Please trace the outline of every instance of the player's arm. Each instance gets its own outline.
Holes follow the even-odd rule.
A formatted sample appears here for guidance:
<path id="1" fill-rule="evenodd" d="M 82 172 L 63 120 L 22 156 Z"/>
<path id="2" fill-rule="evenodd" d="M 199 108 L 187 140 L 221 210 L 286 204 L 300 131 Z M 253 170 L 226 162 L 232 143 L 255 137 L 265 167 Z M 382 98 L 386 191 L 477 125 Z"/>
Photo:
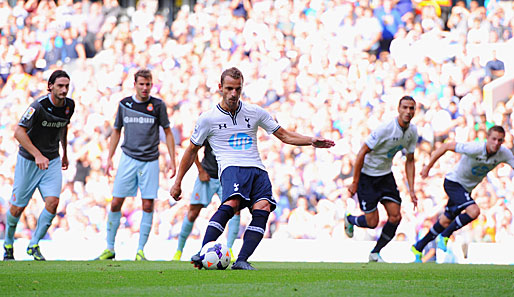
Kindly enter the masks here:
<path id="1" fill-rule="evenodd" d="M 109 148 L 109 150 L 107 160 L 106 172 L 109 177 L 110 175 L 110 171 L 113 167 L 113 163 L 112 159 L 119 142 L 121 135 L 121 129 L 118 129 L 114 128 L 110 137 Z"/>
<path id="2" fill-rule="evenodd" d="M 409 189 L 409 193 L 415 208 L 417 205 L 417 199 L 414 186 L 415 184 L 415 165 L 414 154 L 410 153 L 406 155 L 405 170 Z"/>
<path id="3" fill-rule="evenodd" d="M 179 165 L 178 172 L 176 176 L 175 184 L 172 187 L 170 191 L 170 195 L 177 201 L 181 199 L 180 195 L 181 193 L 181 183 L 183 178 L 194 162 L 197 157 L 198 150 L 202 147 L 191 142 L 185 151 Z"/>
<path id="4" fill-rule="evenodd" d="M 203 167 L 199 159 L 198 155 L 197 153 L 194 162 L 197 167 L 199 175 L 199 180 L 203 182 L 206 182 L 210 180 L 210 176 L 207 172 Z"/>
<path id="5" fill-rule="evenodd" d="M 67 170 L 69 165 L 69 163 L 67 155 L 67 140 L 68 128 L 66 125 L 61 131 L 60 137 L 61 145 L 63 153 L 62 159 L 61 161 L 63 170 Z"/>
<path id="6" fill-rule="evenodd" d="M 429 161 L 429 163 L 424 166 L 420 173 L 422 178 L 426 178 L 428 175 L 430 170 L 438 159 L 448 151 L 455 151 L 456 146 L 456 142 L 450 142 L 446 143 L 443 143 L 432 155 Z"/>
<path id="7" fill-rule="evenodd" d="M 31 154 L 35 159 L 36 164 L 39 169 L 43 170 L 48 169 L 49 161 L 39 150 L 32 142 L 29 137 L 27 133 L 27 128 L 23 127 L 24 126 L 17 125 L 15 129 L 14 138 L 19 142 L 21 146 Z"/>
<path id="8" fill-rule="evenodd" d="M 295 132 L 289 131 L 281 127 L 273 133 L 278 139 L 287 144 L 302 146 L 312 145 L 317 148 L 329 148 L 335 145 L 334 141 L 322 138 L 306 136 L 300 134 Z"/>
<path id="9" fill-rule="evenodd" d="M 163 129 L 165 133 L 166 144 L 169 154 L 170 157 L 169 164 L 167 164 L 167 167 L 171 172 L 170 178 L 173 178 L 175 176 L 176 172 L 175 150 L 175 143 L 173 135 L 171 130 L 168 126 L 168 128 Z"/>
<path id="10" fill-rule="evenodd" d="M 357 156 L 354 166 L 354 171 L 352 184 L 350 185 L 348 189 L 350 193 L 352 196 L 356 193 L 361 172 L 364 162 L 365 157 L 371 150 L 366 143 L 364 143 L 358 153 Z"/>

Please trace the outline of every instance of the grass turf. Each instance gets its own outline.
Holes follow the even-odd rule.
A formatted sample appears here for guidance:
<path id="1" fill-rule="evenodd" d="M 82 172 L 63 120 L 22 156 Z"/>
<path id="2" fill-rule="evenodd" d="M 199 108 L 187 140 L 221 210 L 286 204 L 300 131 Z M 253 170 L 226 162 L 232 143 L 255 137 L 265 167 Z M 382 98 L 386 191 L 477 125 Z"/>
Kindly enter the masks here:
<path id="1" fill-rule="evenodd" d="M 150 295 L 159 296 L 272 296 L 360 296 L 364 295 L 415 296 L 514 296 L 514 266 L 425 264 L 347 263 L 277 263 L 259 262 L 253 263 L 258 271 L 215 271 L 195 270 L 188 262 L 156 262 L 100 261 L 79 262 L 57 261 L 38 262 L 30 261 L 18 261 L 16 262 L 0 262 L 0 295 L 13 296 L 31 295 L 72 296 Z"/>

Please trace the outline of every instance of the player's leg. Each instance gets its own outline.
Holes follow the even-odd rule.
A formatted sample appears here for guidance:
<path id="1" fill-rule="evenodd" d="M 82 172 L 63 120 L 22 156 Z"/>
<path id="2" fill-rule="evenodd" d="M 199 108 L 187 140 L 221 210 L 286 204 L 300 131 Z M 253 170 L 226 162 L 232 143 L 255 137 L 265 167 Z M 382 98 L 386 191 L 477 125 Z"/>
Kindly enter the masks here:
<path id="1" fill-rule="evenodd" d="M 14 260 L 14 248 L 13 250 L 14 237 L 17 224 L 25 207 L 19 207 L 12 205 L 7 212 L 6 216 L 7 218 L 5 235 L 4 242 L 4 256 L 3 260 L 5 261 Z"/>
<path id="2" fill-rule="evenodd" d="M 188 212 L 184 218 L 182 224 L 181 231 L 178 237 L 177 250 L 172 260 L 177 261 L 181 259 L 182 252 L 188 237 L 190 234 L 194 225 L 194 223 L 204 205 L 198 204 L 190 204 L 189 207 Z"/>
<path id="3" fill-rule="evenodd" d="M 345 217 L 345 231 L 348 237 L 353 237 L 353 230 L 354 226 L 373 229 L 378 225 L 379 218 L 377 209 L 377 205 L 380 198 L 381 191 L 382 190 L 376 187 L 377 182 L 375 181 L 380 177 L 374 177 L 361 173 L 361 176 L 359 180 L 357 191 L 357 196 L 359 201 L 359 205 L 364 214 L 365 215 L 355 216 L 348 214 Z"/>
<path id="4" fill-rule="evenodd" d="M 388 219 L 382 229 L 382 231 L 376 245 L 371 252 L 370 257 L 370 261 L 382 262 L 383 261 L 379 253 L 383 247 L 389 243 L 394 238 L 398 226 L 401 220 L 401 199 L 399 191 L 398 192 L 396 182 L 392 173 L 386 175 L 381 177 L 377 177 L 375 180 L 374 186 L 379 189 L 380 201 L 384 206 L 388 215 Z"/>
<path id="5" fill-rule="evenodd" d="M 211 201 L 212 197 L 215 192 L 213 189 L 211 192 L 211 185 L 213 180 L 218 182 L 216 183 L 219 187 L 219 181 L 216 179 L 212 179 L 206 182 L 202 182 L 199 177 L 197 177 L 193 189 L 192 195 L 190 201 L 189 209 L 187 214 L 182 222 L 181 231 L 178 238 L 177 250 L 172 260 L 176 261 L 180 260 L 182 253 L 184 247 L 187 239 L 191 232 L 195 221 L 199 214 L 202 208 L 207 206 Z"/>
<path id="6" fill-rule="evenodd" d="M 232 249 L 234 241 L 238 236 L 240 224 L 240 212 L 239 210 L 235 212 L 234 216 L 230 219 L 228 223 L 227 240 L 227 245 L 229 249 L 231 257 L 231 262 L 235 261 L 235 257 Z M 217 179 L 211 179 L 211 185 L 210 189 L 218 195 L 221 201 L 222 193 L 222 189 L 220 181 Z"/>
<path id="7" fill-rule="evenodd" d="M 35 260 L 44 261 L 45 259 L 41 253 L 38 243 L 46 234 L 56 214 L 57 207 L 59 203 L 59 197 L 62 187 L 62 175 L 61 162 L 60 158 L 55 158 L 49 162 L 48 169 L 44 170 L 42 177 L 38 186 L 41 194 L 45 202 L 45 206 L 42 211 L 38 219 L 36 229 L 29 244 L 27 251 L 28 254 L 33 256 Z"/>
<path id="8" fill-rule="evenodd" d="M 111 202 L 106 229 L 107 233 L 106 237 L 107 247 L 100 256 L 95 259 L 98 260 L 106 260 L 115 259 L 115 253 L 114 248 L 116 235 L 120 224 L 120 220 L 122 216 L 121 209 L 126 196 L 137 196 L 137 179 L 138 163 L 124 153 L 122 153 L 113 186 L 113 198 Z"/>
<path id="9" fill-rule="evenodd" d="M 140 234 L 137 253 L 136 256 L 136 260 L 146 260 L 144 253 L 144 247 L 148 240 L 150 234 L 153 221 L 154 199 L 157 198 L 159 186 L 159 164 L 158 160 L 145 162 L 137 161 L 139 169 L 140 175 L 137 175 L 138 185 L 141 191 L 142 203 L 142 219 L 140 225 Z"/>
<path id="10" fill-rule="evenodd" d="M 10 201 L 11 205 L 6 215 L 6 226 L 4 244 L 4 248 L 5 252 L 4 256 L 4 260 L 14 260 L 13 251 L 13 247 L 15 231 L 21 215 L 28 204 L 42 176 L 44 171 L 37 168 L 34 161 L 28 160 L 18 155 L 15 171 L 13 189 Z"/>
<path id="11" fill-rule="evenodd" d="M 42 211 L 38 219 L 36 228 L 34 233 L 28 246 L 27 253 L 35 258 L 33 259 L 40 261 L 44 261 L 45 259 L 41 253 L 39 246 L 39 242 L 46 234 L 56 214 L 57 207 L 59 202 L 59 198 L 51 196 L 45 198 L 45 206 Z"/>
<path id="12" fill-rule="evenodd" d="M 254 268 L 247 262 L 248 258 L 252 255 L 264 236 L 267 222 L 269 215 L 271 211 L 271 204 L 266 200 L 261 200 L 254 204 L 252 212 L 252 219 L 244 234 L 243 239 L 243 244 L 236 261 L 231 268 L 233 269 L 254 270 Z"/>
<path id="13" fill-rule="evenodd" d="M 479 207 L 475 204 L 471 204 L 465 208 L 465 212 L 459 214 L 441 234 L 442 238 L 449 238 L 453 232 L 463 227 L 468 224 L 474 220 L 479 216 L 480 212 L 480 211 Z"/>
<path id="14" fill-rule="evenodd" d="M 423 253 L 422 252 L 426 245 L 433 240 L 450 224 L 452 220 L 447 216 L 452 216 L 448 213 L 446 213 L 441 215 L 437 222 L 432 226 L 427 234 L 423 238 L 419 240 L 412 246 L 411 250 L 415 257 L 415 262 L 420 263 L 422 262 Z"/>
<path id="15" fill-rule="evenodd" d="M 251 168 L 247 170 L 255 171 L 254 175 L 251 194 L 252 212 L 252 219 L 243 236 L 243 244 L 236 261 L 232 266 L 232 269 L 254 270 L 254 268 L 247 262 L 248 258 L 252 255 L 264 236 L 269 215 L 276 207 L 276 203 L 272 196 L 272 187 L 267 172 L 257 168 Z"/>
<path id="16" fill-rule="evenodd" d="M 449 201 L 448 205 L 452 208 L 447 207 L 447 212 L 451 210 L 453 214 L 452 221 L 440 234 L 441 238 L 438 242 L 438 247 L 444 251 L 447 251 L 447 243 L 449 238 L 453 232 L 461 228 L 477 218 L 480 213 L 480 210 L 471 197 L 470 193 L 463 188 L 460 184 L 445 179 L 444 184 L 444 188 L 449 197 Z M 464 213 L 461 212 L 465 209 Z"/>
<path id="17" fill-rule="evenodd" d="M 384 201 L 383 203 L 385 208 L 388 215 L 388 219 L 382 229 L 381 235 L 377 241 L 376 245 L 371 252 L 371 254 L 377 254 L 372 256 L 378 260 L 380 260 L 379 254 L 382 248 L 386 246 L 394 237 L 396 233 L 397 228 L 401 220 L 400 204 L 396 202 L 392 201 Z"/>
<path id="18" fill-rule="evenodd" d="M 232 249 L 234 243 L 238 236 L 240 225 L 240 211 L 237 211 L 232 218 L 228 223 L 227 245 L 229 249 L 231 257 L 231 261 L 235 261 L 236 260 Z"/>
<path id="19" fill-rule="evenodd" d="M 230 166 L 223 170 L 220 181 L 222 185 L 222 204 L 218 209 L 209 222 L 202 244 L 202 246 L 208 242 L 217 240 L 220 235 L 222 234 L 229 219 L 231 219 L 238 210 L 245 206 L 250 197 L 252 184 L 252 175 L 250 171 L 240 167 Z"/>
<path id="20" fill-rule="evenodd" d="M 144 246 L 146 245 L 151 230 L 153 219 L 154 199 L 142 199 L 142 217 L 140 225 L 140 235 L 139 239 L 137 252 L 136 256 L 136 260 L 141 261 L 147 260 L 144 254 Z"/>

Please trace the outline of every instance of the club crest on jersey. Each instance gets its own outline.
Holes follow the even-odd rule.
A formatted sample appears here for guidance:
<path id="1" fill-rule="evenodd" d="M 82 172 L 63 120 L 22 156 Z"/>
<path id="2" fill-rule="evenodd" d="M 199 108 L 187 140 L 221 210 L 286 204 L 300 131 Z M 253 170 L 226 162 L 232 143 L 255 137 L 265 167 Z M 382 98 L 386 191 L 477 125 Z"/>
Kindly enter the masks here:
<path id="1" fill-rule="evenodd" d="M 228 142 L 231 147 L 237 150 L 246 150 L 250 149 L 253 143 L 253 140 L 250 136 L 245 133 L 236 133 L 238 134 L 234 134 L 230 137 Z"/>
<path id="2" fill-rule="evenodd" d="M 35 111 L 35 109 L 34 108 L 30 106 L 26 111 L 23 116 L 23 119 L 27 120 L 31 118 Z"/>
<path id="3" fill-rule="evenodd" d="M 151 103 L 150 102 L 147 106 L 147 110 L 151 112 L 152 111 L 154 110 L 153 104 Z"/>
<path id="4" fill-rule="evenodd" d="M 70 108 L 68 107 L 66 107 L 65 112 L 65 113 L 67 116 L 70 112 Z"/>

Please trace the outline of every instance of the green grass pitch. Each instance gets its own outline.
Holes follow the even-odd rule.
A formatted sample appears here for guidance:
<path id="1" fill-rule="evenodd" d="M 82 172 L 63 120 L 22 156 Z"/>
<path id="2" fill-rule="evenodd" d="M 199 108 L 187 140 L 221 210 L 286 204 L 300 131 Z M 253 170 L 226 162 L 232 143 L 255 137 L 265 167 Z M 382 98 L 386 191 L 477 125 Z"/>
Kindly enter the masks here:
<path id="1" fill-rule="evenodd" d="M 258 271 L 214 271 L 196 270 L 187 262 L 163 262 L 99 261 L 80 262 L 58 261 L 39 262 L 29 261 L 18 261 L 14 262 L 0 262 L 0 296 L 110 296 L 114 295 L 127 296 L 140 296 L 144 295 L 163 296 L 337 296 L 514 296 L 514 266 L 435 264 L 340 263 L 295 263 L 257 262 L 253 263 Z"/>

